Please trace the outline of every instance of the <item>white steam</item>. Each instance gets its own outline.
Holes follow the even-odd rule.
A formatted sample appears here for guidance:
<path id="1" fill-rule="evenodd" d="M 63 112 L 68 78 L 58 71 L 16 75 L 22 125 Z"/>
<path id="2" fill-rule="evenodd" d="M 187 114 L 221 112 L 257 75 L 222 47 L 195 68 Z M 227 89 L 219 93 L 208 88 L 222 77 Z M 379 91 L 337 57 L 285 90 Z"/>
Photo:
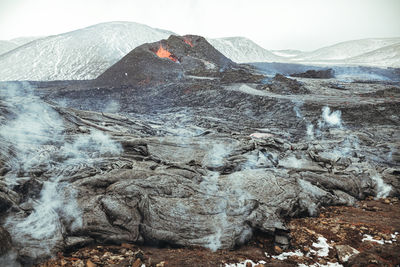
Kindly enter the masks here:
<path id="1" fill-rule="evenodd" d="M 305 120 L 307 121 L 306 134 L 308 139 L 313 141 L 315 137 L 321 135 L 321 131 L 326 128 L 343 128 L 343 125 L 341 117 L 341 112 L 340 110 L 332 111 L 331 113 L 330 107 L 326 106 L 322 108 L 322 115 L 321 113 L 322 121 L 321 119 L 318 121 L 317 128 L 311 123 L 306 120 L 301 114 L 300 110 L 296 111 L 300 107 L 296 106 L 294 108 L 296 112 L 296 114 L 300 114 L 301 115 L 300 119 Z"/>
<path id="2" fill-rule="evenodd" d="M 296 117 L 300 118 L 301 120 L 303 117 L 303 116 L 300 110 L 300 106 L 296 106 L 298 105 L 294 106 L 293 110 L 295 111 Z"/>
<path id="3" fill-rule="evenodd" d="M 294 104 L 293 110 L 294 110 L 296 117 L 300 119 L 301 121 L 305 121 L 306 123 L 306 131 L 307 137 L 309 140 L 313 140 L 314 138 L 314 125 L 307 120 L 307 118 L 305 118 L 301 111 L 301 107 L 302 107 L 304 103 L 301 101 L 292 101 Z"/>
<path id="4" fill-rule="evenodd" d="M 39 180 L 29 174 L 31 169 L 40 169 L 44 174 L 39 178 L 46 180 L 37 182 L 43 185 L 38 199 L 29 198 L 24 204 L 31 205 L 32 209 L 28 215 L 24 212 L 13 213 L 7 218 L 4 226 L 12 234 L 14 244 L 23 249 L 30 246 L 30 252 L 33 257 L 48 256 L 52 251 L 53 247 L 62 242 L 64 232 L 77 230 L 82 224 L 82 215 L 76 200 L 77 191 L 68 184 L 69 175 L 84 165 L 90 165 L 93 157 L 118 155 L 122 150 L 121 146 L 113 141 L 106 135 L 98 130 L 91 131 L 90 135 L 78 135 L 67 139 L 62 119 L 57 112 L 35 95 L 29 84 L 17 83 L 2 89 L 1 100 L 6 103 L 9 118 L 0 125 L 0 139 L 5 140 L 8 145 L 7 151 L 12 151 L 5 155 L 5 163 L 12 170 L 6 174 L 6 182 L 10 187 L 17 184 L 24 179 Z"/>
<path id="5" fill-rule="evenodd" d="M 213 251 L 217 250 L 221 247 L 221 243 L 222 235 L 224 230 L 228 225 L 226 212 L 227 204 L 225 200 L 221 200 L 218 196 L 220 196 L 220 191 L 218 183 L 220 176 L 218 172 L 211 172 L 209 175 L 205 176 L 200 184 L 200 188 L 205 192 L 208 197 L 204 198 L 208 201 L 212 200 L 215 201 L 216 209 L 220 212 L 215 215 L 213 215 L 213 219 L 210 223 L 210 227 L 213 233 L 207 237 L 207 243 L 206 247 Z"/>
<path id="6" fill-rule="evenodd" d="M 36 164 L 40 161 L 40 147 L 44 145 L 52 146 L 59 141 L 56 137 L 60 135 L 63 130 L 63 124 L 57 113 L 33 94 L 33 91 L 27 83 L 20 86 L 13 84 L 1 89 L 2 100 L 7 103 L 7 106 L 12 108 L 12 110 L 17 110 L 17 114 L 12 114 L 13 118 L 0 126 L 0 137 L 4 139 L 10 145 L 12 145 L 12 149 L 15 155 L 13 160 L 8 161 L 10 167 L 14 169 L 18 168 L 26 170 Z"/>
<path id="7" fill-rule="evenodd" d="M 307 135 L 307 137 L 311 140 L 315 139 L 314 138 L 314 125 L 312 124 L 308 124 L 307 127 L 306 131 Z"/>
<path id="8" fill-rule="evenodd" d="M 229 225 L 228 221 L 228 217 L 226 212 L 227 208 L 227 202 L 226 200 L 222 200 L 217 204 L 217 208 L 222 211 L 213 217 L 212 226 L 213 234 L 212 234 L 207 237 L 208 243 L 206 246 L 208 248 L 212 251 L 214 252 L 221 248 L 223 235 L 224 232 Z"/>
<path id="9" fill-rule="evenodd" d="M 389 196 L 390 192 L 391 192 L 392 188 L 390 185 L 386 184 L 379 173 L 375 170 L 371 170 L 369 173 L 371 178 L 375 183 L 376 184 L 375 188 L 377 193 L 376 196 L 378 198 L 384 198 L 388 196 Z"/>
<path id="10" fill-rule="evenodd" d="M 215 167 L 219 167 L 223 166 L 225 158 L 232 152 L 233 148 L 232 146 L 226 146 L 226 144 L 222 143 L 215 143 L 208 152 L 203 160 L 203 164 L 207 166 Z"/>
<path id="11" fill-rule="evenodd" d="M 110 156 L 117 155 L 122 152 L 122 147 L 117 143 L 109 138 L 109 136 L 97 130 L 92 130 L 90 135 L 79 135 L 73 143 L 65 143 L 61 150 L 63 155 L 68 159 L 68 163 L 78 163 L 89 160 L 97 156 Z"/>
<path id="12" fill-rule="evenodd" d="M 112 100 L 108 102 L 103 111 L 107 113 L 117 113 L 119 112 L 121 108 L 119 102 L 115 101 L 116 100 Z"/>
<path id="13" fill-rule="evenodd" d="M 214 171 L 205 176 L 200 184 L 202 191 L 206 194 L 205 201 L 209 202 L 212 201 L 217 212 L 212 216 L 212 220 L 210 222 L 210 230 L 212 233 L 205 238 L 209 243 L 205 246 L 213 251 L 220 249 L 224 241 L 230 238 L 226 235 L 231 235 L 233 231 L 241 234 L 236 241 L 244 243 L 252 234 L 251 230 L 242 225 L 236 225 L 228 219 L 228 214 L 232 213 L 237 214 L 244 214 L 246 210 L 246 199 L 250 198 L 248 193 L 243 190 L 243 184 L 244 176 L 240 173 L 235 172 L 224 178 L 224 181 L 220 181 L 221 177 L 219 173 Z M 210 149 L 203 159 L 203 165 L 211 167 L 220 167 L 224 165 L 226 157 L 231 153 L 235 146 L 231 144 L 225 144 L 216 142 Z"/>
<path id="14" fill-rule="evenodd" d="M 329 107 L 327 106 L 325 106 L 322 110 L 322 117 L 325 123 L 330 127 L 341 127 L 342 125 L 341 115 L 341 111 L 339 110 L 338 110 L 331 112 Z"/>
<path id="15" fill-rule="evenodd" d="M 317 127 L 310 123 L 307 124 L 306 132 L 308 140 L 313 140 L 318 137 L 321 143 L 326 137 L 324 134 L 324 130 L 329 130 L 330 134 L 338 133 L 342 140 L 327 152 L 319 153 L 326 158 L 332 159 L 332 162 L 337 162 L 342 158 L 353 157 L 353 152 L 361 150 L 358 136 L 348 133 L 346 127 L 343 126 L 343 122 L 341 116 L 341 111 L 339 110 L 332 111 L 327 105 L 322 110 L 321 118 L 318 122 Z M 386 197 L 390 194 L 392 187 L 384 182 L 384 181 L 374 168 L 372 173 L 369 174 L 370 178 L 375 182 L 376 196 L 378 198 Z M 284 167 L 291 168 L 301 168 L 303 164 L 302 160 L 297 159 L 294 157 L 289 157 L 280 161 L 279 164 Z M 301 104 L 294 102 L 294 110 L 296 115 L 299 119 L 306 120 L 303 116 L 300 109 Z M 392 153 L 391 155 L 392 149 L 391 149 L 387 158 L 391 161 Z"/>
<path id="16" fill-rule="evenodd" d="M 209 174 L 203 177 L 203 180 L 200 184 L 200 188 L 205 192 L 208 197 L 204 198 L 207 200 L 211 200 L 218 201 L 215 205 L 219 208 L 220 212 L 214 216 L 210 226 L 213 233 L 207 237 L 208 245 L 207 243 L 206 247 L 213 251 L 218 250 L 221 246 L 221 240 L 223 232 L 227 225 L 227 216 L 226 211 L 227 205 L 226 201 L 222 201 L 218 196 L 221 196 L 219 186 L 219 180 L 220 176 L 218 172 L 210 172 Z M 205 156 L 203 160 L 203 165 L 213 167 L 219 167 L 223 166 L 225 158 L 231 152 L 231 148 L 228 148 L 221 143 L 215 143 L 208 152 Z"/>
<path id="17" fill-rule="evenodd" d="M 279 161 L 279 165 L 283 167 L 288 168 L 299 169 L 303 167 L 307 162 L 302 159 L 298 159 L 294 156 L 289 156 L 291 157 L 288 157 Z"/>

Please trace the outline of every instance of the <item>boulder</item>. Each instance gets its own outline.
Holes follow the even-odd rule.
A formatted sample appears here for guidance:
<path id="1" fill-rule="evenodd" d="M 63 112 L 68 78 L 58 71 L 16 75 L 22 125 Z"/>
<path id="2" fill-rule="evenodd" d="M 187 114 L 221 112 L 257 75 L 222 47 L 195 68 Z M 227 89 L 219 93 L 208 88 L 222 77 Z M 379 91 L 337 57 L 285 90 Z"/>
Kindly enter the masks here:
<path id="1" fill-rule="evenodd" d="M 348 261 L 351 256 L 361 253 L 359 251 L 348 245 L 337 245 L 333 248 L 335 248 L 337 255 L 338 258 L 340 263 L 344 263 Z"/>
<path id="2" fill-rule="evenodd" d="M 301 83 L 294 79 L 287 78 L 286 76 L 280 74 L 276 74 L 272 80 L 272 82 L 268 84 L 261 86 L 261 89 L 267 90 L 274 93 L 283 94 L 305 94 L 309 93 L 309 89 L 308 91 Z"/>
<path id="3" fill-rule="evenodd" d="M 320 70 L 307 70 L 306 72 L 302 73 L 296 73 L 290 74 L 290 76 L 295 77 L 303 78 L 322 79 L 328 79 L 333 78 L 335 77 L 334 70 L 329 68 L 330 69 Z"/>

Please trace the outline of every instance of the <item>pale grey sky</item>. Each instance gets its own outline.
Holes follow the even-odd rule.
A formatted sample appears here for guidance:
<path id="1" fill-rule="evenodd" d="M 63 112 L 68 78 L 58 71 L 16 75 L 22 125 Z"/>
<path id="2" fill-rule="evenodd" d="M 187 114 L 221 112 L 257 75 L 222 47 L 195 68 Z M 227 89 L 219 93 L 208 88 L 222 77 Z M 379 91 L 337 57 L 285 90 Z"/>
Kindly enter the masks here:
<path id="1" fill-rule="evenodd" d="M 171 0 L 165 1 L 155 0 L 0 0 L 0 41 L 22 36 L 42 36 L 62 33 L 106 21 L 133 21 L 183 34 L 189 33 L 212 37 L 245 36 L 267 49 L 292 49 L 311 50 L 343 41 L 366 38 L 381 37 L 400 37 L 400 0 Z"/>

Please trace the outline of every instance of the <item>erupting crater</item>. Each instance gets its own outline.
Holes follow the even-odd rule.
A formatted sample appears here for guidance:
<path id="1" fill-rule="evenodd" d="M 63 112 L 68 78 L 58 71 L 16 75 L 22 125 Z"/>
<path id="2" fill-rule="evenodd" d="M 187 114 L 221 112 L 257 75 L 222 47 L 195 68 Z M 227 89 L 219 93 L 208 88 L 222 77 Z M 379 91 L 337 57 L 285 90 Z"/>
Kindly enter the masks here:
<path id="1" fill-rule="evenodd" d="M 173 61 L 174 62 L 178 62 L 178 60 L 176 56 L 171 53 L 160 44 L 160 46 L 159 48 L 155 53 L 158 57 L 163 58 L 167 58 Z"/>
<path id="2" fill-rule="evenodd" d="M 96 86 L 101 86 L 110 85 L 114 86 L 118 85 L 143 86 L 147 87 L 174 81 L 181 81 L 185 79 L 191 80 L 195 77 L 207 77 L 218 78 L 231 81 L 233 76 L 238 77 L 243 81 L 244 74 L 243 69 L 222 54 L 211 45 L 203 37 L 194 35 L 180 36 L 172 35 L 167 39 L 152 43 L 147 43 L 137 47 L 108 69 L 95 80 Z"/>

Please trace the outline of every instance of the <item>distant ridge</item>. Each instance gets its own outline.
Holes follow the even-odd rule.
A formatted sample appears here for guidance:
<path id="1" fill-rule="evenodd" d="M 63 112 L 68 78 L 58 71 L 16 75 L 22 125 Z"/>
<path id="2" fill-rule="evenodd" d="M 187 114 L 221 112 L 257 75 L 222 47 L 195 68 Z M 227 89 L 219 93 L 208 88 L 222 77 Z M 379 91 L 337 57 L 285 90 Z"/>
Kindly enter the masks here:
<path id="1" fill-rule="evenodd" d="M 22 37 L 7 41 L 0 41 L 0 81 L 15 80 L 81 80 L 94 79 L 135 48 L 145 43 L 150 43 L 168 38 L 174 32 L 153 28 L 142 24 L 131 22 L 106 22 L 62 34 L 45 37 Z M 246 37 L 226 37 L 228 38 L 207 39 L 217 50 L 230 59 L 238 63 L 263 62 L 274 62 L 322 65 L 356 65 L 386 67 L 400 67 L 400 54 L 399 50 L 400 38 L 377 38 L 348 41 L 321 48 L 311 52 L 304 52 L 296 50 L 276 50 L 270 51 L 258 45 Z"/>

